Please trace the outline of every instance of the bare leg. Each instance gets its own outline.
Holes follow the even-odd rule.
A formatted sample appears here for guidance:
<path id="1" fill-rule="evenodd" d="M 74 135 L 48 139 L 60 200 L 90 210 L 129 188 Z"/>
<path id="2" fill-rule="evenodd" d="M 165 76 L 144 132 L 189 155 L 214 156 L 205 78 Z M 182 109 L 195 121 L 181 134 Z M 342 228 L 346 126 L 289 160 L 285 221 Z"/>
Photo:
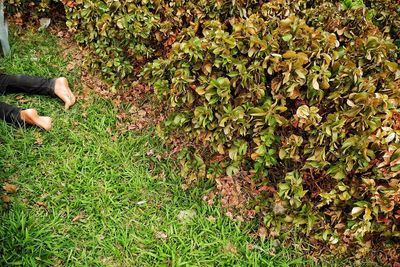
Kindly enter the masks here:
<path id="1" fill-rule="evenodd" d="M 27 124 L 36 126 L 42 128 L 46 130 L 50 130 L 52 126 L 52 120 L 50 117 L 40 116 L 38 114 L 36 110 L 34 109 L 27 109 L 25 110 L 21 110 L 20 115 L 21 120 L 25 122 Z"/>
<path id="2" fill-rule="evenodd" d="M 62 77 L 55 79 L 54 94 L 57 96 L 63 101 L 65 105 L 65 109 L 67 109 L 74 104 L 76 100 L 75 97 L 71 91 L 69 87 L 67 79 L 63 77 Z"/>

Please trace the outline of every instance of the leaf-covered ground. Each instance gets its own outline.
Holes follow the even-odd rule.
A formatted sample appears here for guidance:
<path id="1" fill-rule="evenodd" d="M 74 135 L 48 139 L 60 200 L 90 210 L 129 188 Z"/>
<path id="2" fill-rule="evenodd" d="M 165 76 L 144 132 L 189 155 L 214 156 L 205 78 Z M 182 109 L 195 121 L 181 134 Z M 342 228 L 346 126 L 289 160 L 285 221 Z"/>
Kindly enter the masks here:
<path id="1" fill-rule="evenodd" d="M 0 122 L 0 250 L 0 266 L 14 265 L 35 266 L 213 266 L 288 266 L 313 265 L 313 261 L 296 251 L 296 247 L 303 244 L 299 240 L 290 248 L 285 248 L 277 242 L 255 240 L 250 237 L 252 226 L 233 221 L 221 214 L 217 207 L 210 207 L 200 199 L 211 186 L 205 183 L 196 189 L 182 191 L 180 178 L 176 174 L 174 160 L 165 156 L 166 150 L 150 128 L 140 131 L 118 132 L 116 125 L 120 112 L 109 99 L 105 99 L 94 93 L 83 94 L 79 65 L 71 68 L 70 59 L 81 52 L 71 48 L 66 58 L 59 44 L 60 38 L 46 33 L 38 33 L 32 30 L 14 30 L 11 39 L 13 53 L 11 57 L 0 60 L 0 67 L 3 72 L 37 75 L 52 77 L 66 75 L 80 98 L 75 106 L 69 111 L 64 111 L 59 100 L 43 96 L 14 95 L 0 96 L 0 100 L 27 108 L 36 107 L 41 114 L 53 116 L 54 126 L 50 133 L 34 128 L 15 128 Z"/>

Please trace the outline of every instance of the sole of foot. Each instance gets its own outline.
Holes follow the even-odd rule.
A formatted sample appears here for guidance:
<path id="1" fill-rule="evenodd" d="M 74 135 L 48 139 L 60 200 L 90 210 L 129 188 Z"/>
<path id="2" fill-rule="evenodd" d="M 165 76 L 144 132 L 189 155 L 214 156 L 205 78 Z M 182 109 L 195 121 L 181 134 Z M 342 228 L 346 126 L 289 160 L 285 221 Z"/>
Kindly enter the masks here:
<path id="1" fill-rule="evenodd" d="M 39 116 L 36 110 L 34 109 L 25 109 L 27 110 L 22 110 L 20 114 L 21 119 L 27 124 L 39 127 L 44 129 L 48 131 L 52 128 L 52 118 L 50 117 L 43 116 Z"/>
<path id="2" fill-rule="evenodd" d="M 68 81 L 65 77 L 60 77 L 55 80 L 55 85 L 54 92 L 64 103 L 64 107 L 66 110 L 70 108 L 75 103 L 76 99 L 69 87 Z"/>

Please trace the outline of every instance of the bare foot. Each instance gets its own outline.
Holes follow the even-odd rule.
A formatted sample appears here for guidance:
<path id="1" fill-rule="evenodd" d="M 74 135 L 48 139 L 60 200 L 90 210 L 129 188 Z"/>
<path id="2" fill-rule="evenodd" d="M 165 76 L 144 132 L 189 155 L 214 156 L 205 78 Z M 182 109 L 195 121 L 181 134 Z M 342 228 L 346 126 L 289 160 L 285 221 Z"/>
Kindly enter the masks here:
<path id="1" fill-rule="evenodd" d="M 27 109 L 21 111 L 20 114 L 21 119 L 26 123 L 32 125 L 37 126 L 46 130 L 50 130 L 52 126 L 52 120 L 50 117 L 40 116 L 38 114 L 36 110 L 34 109 Z"/>
<path id="2" fill-rule="evenodd" d="M 69 87 L 67 79 L 63 77 L 62 77 L 55 79 L 55 85 L 54 92 L 65 104 L 65 109 L 67 109 L 74 104 L 76 100 L 75 97 Z"/>

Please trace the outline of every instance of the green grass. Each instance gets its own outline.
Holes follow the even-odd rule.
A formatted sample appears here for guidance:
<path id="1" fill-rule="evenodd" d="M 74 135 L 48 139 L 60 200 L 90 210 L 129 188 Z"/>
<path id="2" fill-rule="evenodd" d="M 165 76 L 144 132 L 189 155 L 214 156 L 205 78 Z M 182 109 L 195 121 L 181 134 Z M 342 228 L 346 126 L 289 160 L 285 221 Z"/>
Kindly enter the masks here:
<path id="1" fill-rule="evenodd" d="M 211 186 L 206 184 L 185 192 L 181 188 L 181 179 L 176 173 L 173 159 L 165 158 L 158 160 L 156 156 L 166 150 L 151 129 L 141 132 L 122 133 L 114 142 L 106 129 L 110 127 L 115 134 L 119 131 L 115 127 L 117 111 L 109 101 L 93 94 L 86 99 L 80 101 L 69 111 L 64 111 L 59 100 L 43 96 L 23 96 L 28 102 L 19 105 L 14 95 L 1 96 L 0 100 L 27 108 L 32 107 L 37 108 L 41 114 L 52 116 L 54 120 L 54 127 L 49 133 L 35 128 L 15 128 L 0 121 L 0 185 L 7 182 L 17 185 L 19 189 L 12 197 L 10 207 L 0 202 L 0 265 L 48 266 L 296 266 L 313 264 L 294 250 L 281 247 L 275 242 L 254 240 L 250 238 L 251 225 L 235 222 L 224 216 L 218 208 L 210 207 L 201 201 L 202 193 Z M 81 88 L 79 81 L 79 70 L 65 71 L 69 60 L 62 57 L 57 38 L 47 33 L 37 33 L 27 30 L 18 33 L 19 37 L 13 35 L 11 39 L 13 55 L 0 61 L 1 68 L 9 73 L 21 73 L 53 77 L 66 75 L 77 93 Z M 177 217 L 180 211 L 189 210 L 196 212 L 194 218 L 182 222 Z M 167 238 L 156 238 L 157 231 L 165 233 Z M 39 137 L 43 140 L 42 146 L 34 143 Z M 151 148 L 155 155 L 146 155 Z M 208 220 L 209 215 L 215 217 L 215 221 Z M 37 202 L 43 202 L 47 207 L 40 206 Z M 255 245 L 255 249 L 249 249 L 249 244 Z M 159 176 L 163 171 L 166 177 Z M 80 214 L 80 219 L 73 220 Z"/>

